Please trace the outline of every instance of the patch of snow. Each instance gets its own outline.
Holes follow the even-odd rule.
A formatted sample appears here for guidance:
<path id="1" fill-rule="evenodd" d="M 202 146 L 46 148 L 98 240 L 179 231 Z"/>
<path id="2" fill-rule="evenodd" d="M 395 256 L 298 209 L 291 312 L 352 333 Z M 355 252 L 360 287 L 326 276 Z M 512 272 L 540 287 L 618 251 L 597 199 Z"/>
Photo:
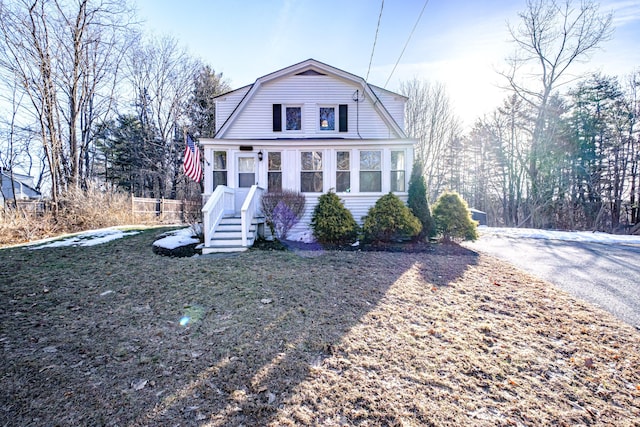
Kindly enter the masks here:
<path id="1" fill-rule="evenodd" d="M 125 231 L 114 228 L 107 228 L 103 229 L 95 230 L 85 232 L 66 238 L 59 240 L 55 240 L 44 244 L 36 243 L 37 246 L 28 246 L 31 250 L 47 248 L 64 247 L 74 246 L 87 247 L 101 244 L 121 238 L 126 236 L 138 234 L 139 231 Z"/>
<path id="2" fill-rule="evenodd" d="M 287 236 L 287 240 L 305 243 L 315 243 L 316 241 L 311 230 L 306 230 L 301 232 L 290 234 L 292 235 Z"/>
<path id="3" fill-rule="evenodd" d="M 481 226 L 478 229 L 481 236 L 487 236 L 517 238 L 524 238 L 581 242 L 586 242 L 608 244 L 640 244 L 640 236 L 632 235 L 617 235 L 600 232 L 576 231 L 566 231 L 546 230 L 522 228 L 490 227 Z"/>
<path id="4" fill-rule="evenodd" d="M 192 244 L 196 244 L 201 241 L 197 238 L 193 238 L 193 231 L 191 227 L 187 227 L 189 228 L 180 229 L 170 233 L 166 236 L 154 242 L 152 245 L 170 250 L 172 250 L 182 246 L 186 246 Z"/>

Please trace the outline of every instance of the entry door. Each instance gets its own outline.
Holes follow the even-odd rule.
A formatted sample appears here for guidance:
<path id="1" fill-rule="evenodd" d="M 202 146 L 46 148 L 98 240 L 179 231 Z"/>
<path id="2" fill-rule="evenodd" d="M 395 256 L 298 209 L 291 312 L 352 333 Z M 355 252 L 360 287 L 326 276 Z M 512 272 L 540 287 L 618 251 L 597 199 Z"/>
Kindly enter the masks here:
<path id="1" fill-rule="evenodd" d="M 249 191 L 251 186 L 257 184 L 257 164 L 258 162 L 257 155 L 253 153 L 239 153 L 236 158 L 236 182 L 237 184 L 235 193 L 236 197 L 235 201 L 236 205 L 236 211 L 239 212 Z"/>

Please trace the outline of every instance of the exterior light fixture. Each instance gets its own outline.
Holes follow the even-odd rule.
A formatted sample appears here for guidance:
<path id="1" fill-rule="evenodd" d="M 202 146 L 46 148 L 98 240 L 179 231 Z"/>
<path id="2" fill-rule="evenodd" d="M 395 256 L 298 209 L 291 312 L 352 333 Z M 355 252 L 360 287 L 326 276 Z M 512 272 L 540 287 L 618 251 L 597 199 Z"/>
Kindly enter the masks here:
<path id="1" fill-rule="evenodd" d="M 258 160 L 261 161 L 263 160 L 263 154 L 261 150 L 257 153 L 258 157 Z"/>

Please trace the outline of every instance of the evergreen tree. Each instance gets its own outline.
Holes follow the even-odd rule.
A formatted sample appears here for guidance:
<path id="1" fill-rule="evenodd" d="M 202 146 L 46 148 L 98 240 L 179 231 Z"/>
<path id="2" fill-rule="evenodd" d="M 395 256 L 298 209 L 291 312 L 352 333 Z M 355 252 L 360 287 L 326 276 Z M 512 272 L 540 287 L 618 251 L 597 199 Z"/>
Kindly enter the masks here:
<path id="1" fill-rule="evenodd" d="M 469 240 L 475 240 L 478 238 L 477 229 L 477 223 L 472 220 L 470 212 L 466 203 L 458 193 L 450 192 L 445 192 L 436 201 L 433 208 L 433 216 L 435 223 L 437 232 L 441 233 L 443 242 L 450 242 L 456 239 Z"/>
<path id="2" fill-rule="evenodd" d="M 408 195 L 408 206 L 414 216 L 418 218 L 422 225 L 422 229 L 417 237 L 421 240 L 429 239 L 431 237 L 435 236 L 435 228 L 428 203 L 427 196 L 426 182 L 423 173 L 423 167 L 421 161 L 417 160 L 413 166 L 411 177 L 409 182 Z"/>

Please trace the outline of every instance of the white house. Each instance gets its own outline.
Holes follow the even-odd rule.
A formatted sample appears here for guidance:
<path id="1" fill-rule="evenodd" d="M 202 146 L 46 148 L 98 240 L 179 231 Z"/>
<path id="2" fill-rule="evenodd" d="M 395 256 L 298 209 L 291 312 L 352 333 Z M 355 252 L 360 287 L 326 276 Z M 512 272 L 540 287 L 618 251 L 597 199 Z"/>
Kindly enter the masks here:
<path id="1" fill-rule="evenodd" d="M 19 201 L 28 200 L 37 200 L 42 199 L 42 195 L 39 191 L 35 189 L 34 179 L 30 176 L 13 172 L 4 168 L 0 168 L 0 207 L 4 207 L 7 200 L 15 200 Z"/>
<path id="2" fill-rule="evenodd" d="M 205 240 L 204 253 L 226 250 L 240 250 L 252 245 L 256 232 L 260 230 L 259 199 L 264 192 L 290 189 L 302 192 L 306 198 L 306 212 L 292 233 L 308 229 L 313 211 L 319 196 L 331 190 L 338 194 L 358 222 L 382 195 L 392 192 L 406 201 L 408 182 L 413 162 L 415 140 L 407 138 L 404 129 L 404 110 L 406 97 L 369 84 L 362 78 L 315 60 L 310 59 L 259 78 L 252 84 L 219 96 L 216 100 L 216 135 L 212 138 L 204 138 L 199 141 L 204 150 L 204 198 L 207 202 L 203 208 Z"/>

